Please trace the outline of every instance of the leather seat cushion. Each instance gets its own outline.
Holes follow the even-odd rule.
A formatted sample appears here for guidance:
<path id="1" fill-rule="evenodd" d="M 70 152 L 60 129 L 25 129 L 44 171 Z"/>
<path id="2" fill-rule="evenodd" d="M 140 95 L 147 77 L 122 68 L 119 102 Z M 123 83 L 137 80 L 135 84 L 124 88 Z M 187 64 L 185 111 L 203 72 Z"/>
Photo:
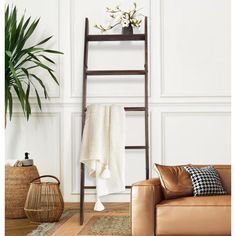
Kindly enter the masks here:
<path id="1" fill-rule="evenodd" d="M 156 205 L 156 234 L 159 235 L 202 235 L 230 235 L 231 231 L 231 195 L 217 196 L 186 197 L 170 200 L 165 200 Z"/>

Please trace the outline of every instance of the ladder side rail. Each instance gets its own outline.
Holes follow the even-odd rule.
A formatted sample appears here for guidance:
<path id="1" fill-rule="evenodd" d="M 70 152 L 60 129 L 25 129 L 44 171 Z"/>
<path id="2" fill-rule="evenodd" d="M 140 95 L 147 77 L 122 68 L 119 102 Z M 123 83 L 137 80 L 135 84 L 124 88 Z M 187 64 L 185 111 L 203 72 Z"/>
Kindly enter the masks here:
<path id="1" fill-rule="evenodd" d="M 144 67 L 145 71 L 145 144 L 146 148 L 145 151 L 145 155 L 146 161 L 145 159 L 146 165 L 146 179 L 149 179 L 149 136 L 148 113 L 148 30 L 147 19 L 147 15 L 145 18 L 145 39 L 145 56 L 145 63 Z"/>
<path id="2" fill-rule="evenodd" d="M 84 52 L 83 71 L 83 89 L 82 94 L 83 92 L 82 99 L 82 117 L 81 138 L 82 138 L 84 126 L 85 124 L 85 114 L 87 91 L 87 73 L 88 53 L 88 32 L 89 28 L 88 19 L 87 17 L 85 20 L 85 26 L 84 45 Z M 85 173 L 85 167 L 83 163 L 80 163 L 80 225 L 83 225 L 84 219 L 84 191 Z"/>
<path id="3" fill-rule="evenodd" d="M 96 189 L 96 186 L 84 186 L 85 189 Z M 127 189 L 129 189 L 133 186 L 129 185 L 126 185 L 125 188 Z"/>

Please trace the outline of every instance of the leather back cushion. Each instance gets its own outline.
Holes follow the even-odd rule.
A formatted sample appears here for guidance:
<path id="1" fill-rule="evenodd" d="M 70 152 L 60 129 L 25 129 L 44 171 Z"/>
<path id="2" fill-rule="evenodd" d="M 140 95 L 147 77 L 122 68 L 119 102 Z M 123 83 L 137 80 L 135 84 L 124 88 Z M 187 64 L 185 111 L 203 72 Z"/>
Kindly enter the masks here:
<path id="1" fill-rule="evenodd" d="M 219 175 L 224 189 L 227 193 L 227 194 L 231 194 L 231 165 L 213 165 L 214 167 L 217 171 Z M 192 165 L 195 167 L 205 167 L 209 165 L 207 165 Z"/>
<path id="2" fill-rule="evenodd" d="M 162 186 L 162 189 L 165 199 L 172 199 L 174 198 L 193 195 L 192 182 L 189 174 L 184 170 L 183 166 L 166 166 L 155 164 L 155 169 L 158 173 L 159 174 Z M 231 194 L 231 165 L 213 165 L 217 171 L 219 175 L 224 189 L 227 193 L 227 194 Z M 193 167 L 197 167 L 199 168 L 209 166 L 207 165 L 192 165 Z"/>
<path id="3" fill-rule="evenodd" d="M 157 164 L 155 164 L 155 169 L 158 173 L 160 177 L 162 189 L 165 199 L 171 199 L 179 197 L 189 196 L 193 195 L 192 182 L 190 176 L 184 168 L 184 166 L 165 166 Z"/>

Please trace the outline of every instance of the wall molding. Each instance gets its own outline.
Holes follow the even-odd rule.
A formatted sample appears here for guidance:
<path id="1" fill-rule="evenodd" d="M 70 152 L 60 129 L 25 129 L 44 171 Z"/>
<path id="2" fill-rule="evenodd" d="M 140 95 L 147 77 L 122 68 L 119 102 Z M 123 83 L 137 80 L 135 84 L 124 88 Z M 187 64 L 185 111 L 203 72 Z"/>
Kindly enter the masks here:
<path id="1" fill-rule="evenodd" d="M 62 150 L 61 133 L 62 133 L 61 126 L 61 112 L 53 112 L 49 111 L 51 112 L 32 112 L 31 116 L 29 117 L 55 117 L 57 119 L 58 125 L 57 131 L 58 129 L 58 135 L 55 136 L 58 138 L 58 148 L 59 146 L 58 153 L 59 153 L 58 160 L 59 161 L 58 166 L 58 178 L 64 181 L 61 170 L 62 156 Z M 13 117 L 14 119 L 14 117 L 18 118 L 22 118 L 26 119 L 22 112 L 13 112 L 12 118 Z"/>
<path id="2" fill-rule="evenodd" d="M 183 101 L 177 100 L 178 101 L 171 100 L 173 101 L 162 100 L 151 102 L 149 100 L 149 107 L 156 106 L 208 106 L 231 106 L 231 103 L 230 98 L 229 100 L 223 101 L 192 101 L 188 100 Z M 55 100 L 45 101 L 41 100 L 42 108 L 42 113 L 44 107 L 72 107 L 81 108 L 83 102 L 76 99 L 74 100 L 61 101 Z M 141 101 L 137 102 L 137 99 L 135 102 L 131 101 L 125 101 L 122 99 L 120 100 L 116 99 L 112 100 L 110 99 L 108 98 L 103 100 L 93 99 L 94 100 L 88 99 L 88 103 L 111 104 L 120 104 L 126 106 L 132 106 L 134 105 L 143 106 L 143 104 Z M 31 99 L 31 103 L 30 104 L 35 107 L 39 107 L 36 99 Z M 14 106 L 16 107 L 20 107 L 20 102 L 19 104 L 18 100 L 14 100 Z"/>
<path id="3" fill-rule="evenodd" d="M 165 159 L 166 161 L 165 152 L 165 139 L 166 141 L 165 123 L 166 117 L 171 116 L 187 116 L 185 115 L 192 116 L 210 116 L 214 117 L 223 116 L 230 116 L 231 113 L 227 111 L 173 111 L 169 112 L 161 112 L 161 146 L 160 144 L 161 150 L 161 157 L 160 159 L 162 164 L 165 165 Z"/>
<path id="4" fill-rule="evenodd" d="M 77 163 L 76 162 L 76 158 L 79 159 L 79 156 L 76 157 L 75 149 L 76 145 L 75 140 L 76 140 L 75 135 L 75 121 L 76 117 L 80 117 L 78 118 L 82 119 L 82 112 L 72 112 L 71 115 L 71 151 L 72 149 L 71 154 L 71 192 L 72 196 L 76 192 L 74 186 L 75 188 L 75 175 Z M 80 166 L 78 163 L 78 170 L 80 170 Z M 81 133 L 79 133 L 79 136 L 81 136 Z M 80 172 L 79 174 L 78 178 L 80 176 Z"/>
<path id="5" fill-rule="evenodd" d="M 160 20 L 161 24 L 160 31 L 160 44 L 161 51 L 160 49 L 161 55 L 161 68 L 160 89 L 160 97 L 163 98 L 187 98 L 185 99 L 193 98 L 197 99 L 198 98 L 229 98 L 232 96 L 228 95 L 224 95 L 220 93 L 193 93 L 190 95 L 191 94 L 177 93 L 171 93 L 166 91 L 165 81 L 164 68 L 164 54 L 165 56 L 164 47 L 164 43 L 165 39 L 164 30 L 165 25 L 164 16 L 164 0 L 160 0 Z"/>
<path id="6" fill-rule="evenodd" d="M 60 52 L 61 46 L 61 38 L 63 30 L 61 28 L 61 23 L 63 20 L 61 19 L 62 17 L 60 13 L 62 7 L 61 6 L 62 2 L 61 0 L 57 0 L 58 8 L 58 49 Z M 62 61 L 59 55 L 58 56 L 58 63 L 57 67 L 58 77 L 58 81 L 60 85 L 61 83 L 61 61 Z M 59 84 L 58 92 L 58 96 L 54 96 L 57 98 L 60 98 L 61 96 L 61 87 Z"/>

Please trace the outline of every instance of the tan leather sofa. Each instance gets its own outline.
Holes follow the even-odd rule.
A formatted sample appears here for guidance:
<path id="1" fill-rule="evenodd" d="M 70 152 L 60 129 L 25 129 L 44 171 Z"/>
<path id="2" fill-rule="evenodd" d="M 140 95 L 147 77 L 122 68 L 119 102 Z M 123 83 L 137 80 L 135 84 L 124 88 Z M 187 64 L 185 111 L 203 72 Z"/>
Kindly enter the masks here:
<path id="1" fill-rule="evenodd" d="M 137 183 L 132 186 L 131 197 L 131 209 L 132 231 L 132 236 L 152 236 L 156 235 L 160 236 L 181 235 L 193 236 L 200 235 L 210 236 L 215 235 L 225 236 L 231 235 L 231 165 L 217 165 L 216 168 L 220 176 L 224 189 L 227 191 L 228 195 L 193 197 L 195 196 L 184 197 L 168 200 L 164 200 L 161 188 L 161 184 L 159 178 L 142 181 Z"/>

